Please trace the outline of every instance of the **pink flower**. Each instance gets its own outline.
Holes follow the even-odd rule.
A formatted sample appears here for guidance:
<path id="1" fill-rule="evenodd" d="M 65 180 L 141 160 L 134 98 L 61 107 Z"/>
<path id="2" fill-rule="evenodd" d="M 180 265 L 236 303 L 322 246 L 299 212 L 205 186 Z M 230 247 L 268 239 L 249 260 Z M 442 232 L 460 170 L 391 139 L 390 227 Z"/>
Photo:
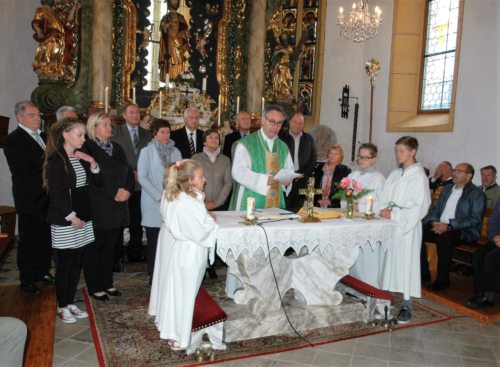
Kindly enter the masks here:
<path id="1" fill-rule="evenodd" d="M 349 189 L 346 190 L 346 196 L 348 197 L 352 197 L 353 195 L 353 190 L 349 188 Z"/>
<path id="2" fill-rule="evenodd" d="M 353 185 L 352 183 L 353 188 L 356 193 L 360 192 L 362 189 L 362 185 L 358 182 L 354 180 L 353 181 Z"/>
<path id="3" fill-rule="evenodd" d="M 340 184 L 342 184 L 346 186 L 344 187 L 349 187 L 351 183 L 351 180 L 347 177 L 345 177 L 341 179 Z"/>

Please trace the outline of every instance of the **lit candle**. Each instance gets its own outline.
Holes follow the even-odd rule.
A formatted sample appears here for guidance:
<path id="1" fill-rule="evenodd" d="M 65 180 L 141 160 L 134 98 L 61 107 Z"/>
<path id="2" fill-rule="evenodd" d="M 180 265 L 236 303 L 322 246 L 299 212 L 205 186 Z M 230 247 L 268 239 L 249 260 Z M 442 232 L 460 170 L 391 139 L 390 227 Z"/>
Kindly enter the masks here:
<path id="1" fill-rule="evenodd" d="M 372 214 L 373 210 L 373 197 L 369 195 L 370 196 L 366 196 L 366 208 L 365 213 L 369 215 Z"/>
<path id="2" fill-rule="evenodd" d="M 255 198 L 253 197 L 248 197 L 247 200 L 247 213 L 246 215 L 247 219 L 251 220 L 255 219 Z"/>
<path id="3" fill-rule="evenodd" d="M 340 15 L 343 15 L 343 12 L 344 10 L 342 6 L 340 8 L 339 6 L 339 11 Z"/>
<path id="4" fill-rule="evenodd" d="M 109 88 L 107 85 L 105 88 L 104 105 L 105 113 L 108 113 L 109 107 L 109 99 L 108 101 L 109 93 Z"/>
<path id="5" fill-rule="evenodd" d="M 169 74 L 168 72 L 165 76 L 165 85 L 168 90 L 169 87 L 170 79 Z"/>
<path id="6" fill-rule="evenodd" d="M 133 103 L 136 103 L 136 89 L 137 88 L 133 87 L 132 92 L 132 97 Z"/>
<path id="7" fill-rule="evenodd" d="M 240 96 L 237 96 L 237 103 L 236 110 L 236 114 L 238 114 L 240 109 Z"/>
<path id="8" fill-rule="evenodd" d="M 207 84 L 207 79 L 206 77 L 202 79 L 202 92 L 204 93 L 206 92 Z"/>
<path id="9" fill-rule="evenodd" d="M 218 100 L 218 126 L 221 126 L 221 107 L 222 109 L 221 102 L 221 96 L 219 93 Z"/>
<path id="10" fill-rule="evenodd" d="M 162 93 L 160 88 L 159 93 L 159 118 L 161 118 L 162 114 Z"/>
<path id="11" fill-rule="evenodd" d="M 266 98 L 262 97 L 262 107 L 261 116 L 264 116 L 265 103 L 265 99 Z"/>

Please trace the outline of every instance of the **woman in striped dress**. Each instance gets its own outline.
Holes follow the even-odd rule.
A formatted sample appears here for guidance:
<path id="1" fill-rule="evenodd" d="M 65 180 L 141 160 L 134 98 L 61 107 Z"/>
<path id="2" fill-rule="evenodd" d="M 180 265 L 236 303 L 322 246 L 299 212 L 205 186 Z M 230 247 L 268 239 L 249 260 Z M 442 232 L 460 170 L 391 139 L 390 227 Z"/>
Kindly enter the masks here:
<path id="1" fill-rule="evenodd" d="M 93 157 L 77 150 L 82 147 L 85 140 L 85 128 L 83 122 L 78 119 L 66 119 L 54 123 L 51 127 L 45 155 L 44 170 L 44 185 L 48 189 L 49 199 L 49 205 L 47 220 L 51 225 L 52 246 L 56 253 L 56 279 L 55 283 L 58 306 L 58 316 L 64 323 L 75 323 L 77 319 L 88 317 L 87 313 L 79 309 L 74 303 L 74 297 L 81 269 L 84 246 L 94 241 L 94 232 L 90 213 L 89 180 L 93 179 L 97 185 L 102 184 L 102 178 L 97 164 Z"/>

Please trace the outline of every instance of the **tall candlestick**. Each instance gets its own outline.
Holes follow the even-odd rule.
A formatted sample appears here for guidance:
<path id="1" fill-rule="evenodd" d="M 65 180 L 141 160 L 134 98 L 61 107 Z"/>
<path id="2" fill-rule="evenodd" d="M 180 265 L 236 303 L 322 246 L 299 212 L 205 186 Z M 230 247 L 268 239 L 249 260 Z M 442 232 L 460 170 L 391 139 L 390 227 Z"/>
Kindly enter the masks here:
<path id="1" fill-rule="evenodd" d="M 169 85 L 170 79 L 169 73 L 167 73 L 165 77 L 165 85 L 167 89 L 169 89 Z"/>
<path id="2" fill-rule="evenodd" d="M 366 196 L 366 208 L 365 213 L 369 215 L 372 214 L 373 210 L 373 197 L 369 195 L 370 196 Z"/>
<path id="3" fill-rule="evenodd" d="M 253 197 L 248 197 L 247 200 L 247 211 L 246 216 L 248 220 L 252 220 L 255 219 L 255 198 Z"/>
<path id="4" fill-rule="evenodd" d="M 109 88 L 107 85 L 105 88 L 104 105 L 105 113 L 108 113 L 109 109 L 109 99 L 108 101 L 109 93 Z"/>
<path id="5" fill-rule="evenodd" d="M 240 109 L 240 96 L 237 96 L 237 103 L 236 110 L 236 114 L 238 114 Z"/>
<path id="6" fill-rule="evenodd" d="M 265 99 L 266 98 L 262 97 L 262 107 L 261 116 L 264 116 L 265 103 Z"/>
<path id="7" fill-rule="evenodd" d="M 162 93 L 160 88 L 159 93 L 159 118 L 163 117 L 162 116 Z"/>
<path id="8" fill-rule="evenodd" d="M 206 77 L 202 79 L 202 92 L 204 93 L 206 92 L 207 84 L 207 79 Z"/>
<path id="9" fill-rule="evenodd" d="M 136 103 L 136 89 L 134 86 L 132 92 L 132 97 L 133 103 Z"/>
<path id="10" fill-rule="evenodd" d="M 221 105 L 221 96 L 219 93 L 218 100 L 218 127 L 222 126 L 221 125 L 221 110 L 222 106 Z"/>

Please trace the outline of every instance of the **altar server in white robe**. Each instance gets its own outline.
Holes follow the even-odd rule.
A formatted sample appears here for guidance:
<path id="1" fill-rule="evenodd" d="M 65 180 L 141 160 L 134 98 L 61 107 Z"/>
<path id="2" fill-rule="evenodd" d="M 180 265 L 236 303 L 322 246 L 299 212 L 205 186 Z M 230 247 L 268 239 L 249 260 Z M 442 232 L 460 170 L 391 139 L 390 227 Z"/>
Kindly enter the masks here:
<path id="1" fill-rule="evenodd" d="M 365 143 L 360 145 L 358 150 L 357 161 L 358 168 L 349 174 L 349 178 L 358 182 L 366 189 L 372 190 L 368 195 L 361 198 L 357 203 L 358 207 L 357 210 L 361 213 L 367 213 L 367 196 L 371 196 L 372 200 L 369 210 L 374 213 L 379 213 L 379 211 L 387 206 L 387 202 L 384 197 L 383 191 L 386 180 L 384 176 L 376 170 L 375 165 L 377 158 L 378 149 L 376 145 L 369 143 Z M 351 275 L 377 288 L 380 288 L 380 271 L 383 260 L 384 252 L 380 245 L 376 243 L 366 244 L 360 248 L 360 255 L 350 270 Z"/>
<path id="2" fill-rule="evenodd" d="M 148 313 L 155 318 L 155 323 L 160 333 L 160 338 L 169 340 L 170 347 L 174 350 L 181 350 L 187 348 L 190 342 L 193 314 L 195 299 L 201 284 L 206 267 L 208 257 L 213 264 L 216 235 L 218 227 L 213 217 L 205 208 L 203 190 L 205 179 L 201 164 L 193 160 L 182 160 L 172 164 L 166 172 L 165 179 L 165 190 L 161 204 L 162 223 L 159 235 Z"/>
<path id="3" fill-rule="evenodd" d="M 397 140 L 395 149 L 397 161 L 400 167 L 392 172 L 387 179 L 384 189 L 384 194 L 389 202 L 388 207 L 381 210 L 380 215 L 385 218 L 389 218 L 398 222 L 399 226 L 396 231 L 393 238 L 395 245 L 392 249 L 388 250 L 385 257 L 382 272 L 382 289 L 390 291 L 403 293 L 404 299 L 402 306 L 397 316 L 398 322 L 404 324 L 410 322 L 412 305 L 411 297 L 421 298 L 420 253 L 422 234 L 422 226 L 421 221 L 427 213 L 430 203 L 430 194 L 426 175 L 421 165 L 415 161 L 418 147 L 418 140 L 409 136 L 405 136 Z"/>

